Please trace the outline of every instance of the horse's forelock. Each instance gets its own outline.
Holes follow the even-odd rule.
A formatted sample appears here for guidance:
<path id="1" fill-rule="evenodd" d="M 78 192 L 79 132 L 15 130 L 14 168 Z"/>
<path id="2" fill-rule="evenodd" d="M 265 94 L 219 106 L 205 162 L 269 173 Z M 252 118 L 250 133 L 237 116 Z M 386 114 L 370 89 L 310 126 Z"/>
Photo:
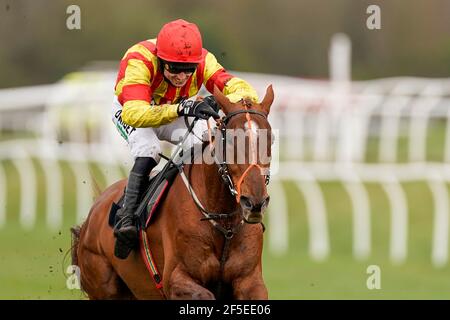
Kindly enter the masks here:
<path id="1" fill-rule="evenodd" d="M 248 98 L 243 98 L 241 101 L 242 105 L 250 108 L 253 107 L 254 102 L 250 98 L 246 97 Z"/>

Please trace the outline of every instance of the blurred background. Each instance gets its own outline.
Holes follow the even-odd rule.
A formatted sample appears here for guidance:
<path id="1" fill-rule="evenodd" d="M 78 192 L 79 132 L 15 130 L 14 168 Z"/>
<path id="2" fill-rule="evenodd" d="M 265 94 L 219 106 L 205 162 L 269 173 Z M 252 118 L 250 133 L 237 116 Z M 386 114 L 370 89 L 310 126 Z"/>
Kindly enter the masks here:
<path id="1" fill-rule="evenodd" d="M 84 220 L 95 197 L 92 175 L 101 189 L 126 176 L 131 165 L 130 155 L 111 122 L 110 109 L 118 64 L 126 50 L 138 41 L 155 37 L 164 23 L 180 18 L 195 22 L 202 32 L 204 47 L 213 53 L 225 68 L 250 82 L 262 97 L 268 84 L 273 84 L 276 96 L 269 119 L 278 136 L 270 190 L 271 202 L 266 218 L 263 272 L 271 299 L 450 299 L 450 272 L 448 258 L 450 155 L 450 2 L 446 0 L 398 0 L 394 1 L 334 0 L 163 1 L 135 0 L 124 2 L 98 1 L 0 0 L 0 299 L 85 299 L 84 295 L 68 283 L 70 258 L 65 255 L 70 248 L 70 227 Z M 80 9 L 80 30 L 67 28 L 74 11 L 67 11 L 72 4 Z M 380 29 L 370 29 L 378 12 Z"/>

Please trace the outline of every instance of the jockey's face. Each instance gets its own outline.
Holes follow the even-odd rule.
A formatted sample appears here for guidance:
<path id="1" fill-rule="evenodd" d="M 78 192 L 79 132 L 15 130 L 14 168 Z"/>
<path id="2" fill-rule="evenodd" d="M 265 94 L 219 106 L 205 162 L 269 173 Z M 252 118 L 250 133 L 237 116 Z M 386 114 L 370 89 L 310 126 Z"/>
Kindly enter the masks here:
<path id="1" fill-rule="evenodd" d="M 169 62 L 163 62 L 164 76 L 176 87 L 183 87 L 195 71 L 198 65 L 193 63 L 191 64 L 177 63 Z"/>
<path id="2" fill-rule="evenodd" d="M 183 87 L 187 82 L 189 78 L 193 73 L 191 72 L 171 73 L 167 70 L 164 70 L 164 75 L 171 83 L 173 85 L 176 87 Z"/>

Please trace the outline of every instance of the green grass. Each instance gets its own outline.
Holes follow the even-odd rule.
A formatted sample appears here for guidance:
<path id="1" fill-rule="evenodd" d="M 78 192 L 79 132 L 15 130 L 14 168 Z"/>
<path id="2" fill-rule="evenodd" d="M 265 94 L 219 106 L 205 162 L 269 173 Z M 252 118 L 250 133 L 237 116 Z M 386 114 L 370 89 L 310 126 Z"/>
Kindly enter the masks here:
<path id="1" fill-rule="evenodd" d="M 12 223 L 0 231 L 0 261 L 1 265 L 0 272 L 0 299 L 78 299 L 83 298 L 83 294 L 78 290 L 68 290 L 66 284 L 66 266 L 70 264 L 70 255 L 66 257 L 65 263 L 63 264 L 65 255 L 70 246 L 70 237 L 69 226 L 67 225 L 59 231 L 50 231 L 41 224 L 31 231 L 27 232 L 23 230 L 16 223 Z"/>
<path id="2" fill-rule="evenodd" d="M 272 299 L 450 299 L 450 286 L 448 280 L 450 273 L 448 266 L 441 269 L 433 268 L 431 263 L 432 205 L 430 193 L 425 183 L 409 183 L 404 185 L 410 209 L 408 228 L 408 257 L 403 265 L 394 265 L 389 258 L 389 242 L 390 212 L 388 200 L 380 186 L 376 184 L 365 185 L 369 193 L 371 202 L 372 244 L 372 253 L 366 261 L 358 261 L 352 256 L 351 209 L 349 199 L 340 183 L 320 183 L 327 202 L 331 252 L 329 259 L 323 262 L 313 262 L 308 254 L 308 234 L 304 200 L 293 183 L 285 183 L 284 187 L 289 195 L 290 214 L 289 219 L 289 252 L 282 256 L 276 256 L 270 253 L 266 244 L 263 260 L 264 276 Z M 366 283 L 369 275 L 366 268 L 371 265 L 378 265 L 381 270 L 381 289 L 368 290 Z M 267 228 L 270 233 L 270 224 Z"/>
<path id="3" fill-rule="evenodd" d="M 16 195 L 20 194 L 20 185 L 17 169 L 8 161 L 1 162 L 6 173 L 8 183 L 7 188 L 7 201 L 6 205 L 7 223 L 0 231 L 0 299 L 78 299 L 84 297 L 79 290 L 67 290 L 65 269 L 70 263 L 70 256 L 64 257 L 69 250 L 71 241 L 70 234 L 70 227 L 75 224 L 75 195 L 71 190 L 76 178 L 65 163 L 59 163 L 64 171 L 63 227 L 56 231 L 49 230 L 45 224 L 45 185 L 39 163 L 34 163 L 39 184 L 38 193 L 38 213 L 35 227 L 27 232 L 19 224 L 19 216 L 20 198 Z"/>

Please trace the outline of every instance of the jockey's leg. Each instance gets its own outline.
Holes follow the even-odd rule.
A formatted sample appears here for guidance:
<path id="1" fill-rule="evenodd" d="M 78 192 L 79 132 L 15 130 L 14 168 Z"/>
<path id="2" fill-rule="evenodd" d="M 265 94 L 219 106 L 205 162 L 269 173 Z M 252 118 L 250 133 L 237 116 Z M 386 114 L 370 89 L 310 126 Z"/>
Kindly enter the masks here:
<path id="1" fill-rule="evenodd" d="M 127 258 L 130 252 L 135 246 L 137 244 L 138 236 L 138 232 L 135 220 L 135 213 L 138 207 L 148 181 L 150 172 L 158 164 L 152 157 L 138 157 L 130 173 L 127 186 L 125 192 L 124 205 L 117 213 L 114 234 L 116 236 L 115 251 L 115 256 L 121 259 Z"/>
<path id="2" fill-rule="evenodd" d="M 136 210 L 139 205 L 139 201 L 147 185 L 151 170 L 156 166 L 160 159 L 159 153 L 160 151 L 160 142 L 153 128 L 133 128 L 123 123 L 121 116 L 122 107 L 115 97 L 112 110 L 112 119 L 118 131 L 127 142 L 135 162 L 129 176 L 128 183 L 125 193 L 124 207 L 118 211 L 114 231 L 116 237 L 115 250 L 115 254 L 118 258 L 125 259 L 136 245 L 138 238 L 137 228 L 134 222 L 134 215 Z M 122 225 L 116 225 L 119 220 Z"/>
<path id="3" fill-rule="evenodd" d="M 187 130 L 184 118 L 180 116 L 179 118 L 168 124 L 155 129 L 155 132 L 160 140 L 171 142 L 173 144 L 179 143 L 185 134 Z M 198 120 L 193 130 L 193 134 L 189 136 L 184 145 L 185 150 L 189 149 L 194 144 L 201 144 L 203 131 L 207 129 L 207 125 L 205 120 Z M 189 123 L 192 123 L 192 118 L 189 118 Z"/>

